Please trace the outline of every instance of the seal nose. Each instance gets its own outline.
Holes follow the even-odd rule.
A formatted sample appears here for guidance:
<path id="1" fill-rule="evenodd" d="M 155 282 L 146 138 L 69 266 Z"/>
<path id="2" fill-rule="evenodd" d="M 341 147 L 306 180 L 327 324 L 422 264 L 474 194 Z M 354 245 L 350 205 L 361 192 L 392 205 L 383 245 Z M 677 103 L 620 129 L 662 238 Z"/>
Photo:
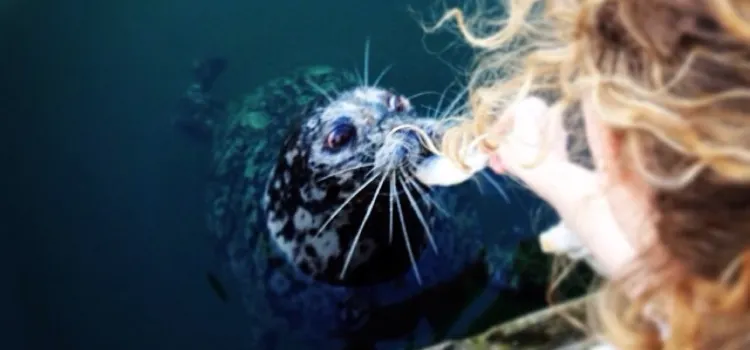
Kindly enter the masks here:
<path id="1" fill-rule="evenodd" d="M 408 149 L 403 145 L 401 145 L 397 147 L 394 153 L 395 155 L 398 159 L 402 159 L 406 158 L 407 152 L 408 154 Z"/>
<path id="2" fill-rule="evenodd" d="M 419 135 L 413 131 L 409 130 L 400 129 L 389 132 L 384 144 L 376 151 L 374 163 L 376 168 L 395 169 L 404 165 L 416 163 L 416 158 L 421 152 Z"/>
<path id="3" fill-rule="evenodd" d="M 401 139 L 401 141 L 394 151 L 395 156 L 399 159 L 405 159 L 409 154 L 410 150 L 412 151 L 418 149 L 420 140 L 416 132 L 412 130 L 403 130 L 399 132 Z"/>

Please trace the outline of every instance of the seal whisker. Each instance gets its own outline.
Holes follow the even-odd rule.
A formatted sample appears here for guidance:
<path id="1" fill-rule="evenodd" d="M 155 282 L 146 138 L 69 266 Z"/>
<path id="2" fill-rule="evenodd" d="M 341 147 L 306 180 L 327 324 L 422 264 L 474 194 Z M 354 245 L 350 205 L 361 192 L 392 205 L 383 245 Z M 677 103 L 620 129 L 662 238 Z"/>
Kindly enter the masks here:
<path id="1" fill-rule="evenodd" d="M 369 176 L 371 174 L 378 169 L 373 166 L 364 176 L 365 177 Z"/>
<path id="2" fill-rule="evenodd" d="M 389 65 L 381 72 L 373 83 L 373 86 L 378 86 L 378 85 L 381 80 L 393 66 L 394 65 Z"/>
<path id="3" fill-rule="evenodd" d="M 355 166 L 338 171 L 328 175 L 320 179 L 316 180 L 316 182 L 320 182 L 332 177 L 333 177 L 352 171 L 368 167 L 372 167 L 375 163 L 365 163 L 367 164 L 363 164 L 356 166 Z"/>
<path id="4" fill-rule="evenodd" d="M 535 209 L 532 209 L 529 214 L 530 228 L 530 232 L 535 233 L 542 231 L 541 223 L 544 215 L 543 211 L 545 208 L 542 204 Z"/>
<path id="5" fill-rule="evenodd" d="M 438 116 L 439 111 L 441 108 L 444 101 L 444 99 L 449 89 L 456 83 L 455 80 L 449 84 L 443 91 L 440 96 L 440 98 L 435 109 L 436 114 L 432 116 L 433 118 Z"/>
<path id="6" fill-rule="evenodd" d="M 461 91 L 454 99 L 449 105 L 445 111 L 441 117 L 440 115 L 440 119 L 451 116 L 457 115 L 456 110 L 457 112 L 458 104 L 464 97 L 465 97 L 468 92 L 468 89 L 462 89 Z"/>
<path id="7" fill-rule="evenodd" d="M 359 73 L 359 69 L 355 67 L 354 69 L 354 73 L 355 73 L 357 85 L 362 86 L 364 86 L 364 81 L 360 72 Z"/>
<path id="8" fill-rule="evenodd" d="M 429 226 L 426 221 L 417 203 L 414 199 L 411 193 L 406 185 L 403 180 L 404 179 L 399 179 L 400 184 L 404 189 L 404 191 L 416 215 L 423 227 L 426 235 L 433 249 L 436 254 L 438 253 L 438 249 L 430 230 Z"/>
<path id="9" fill-rule="evenodd" d="M 506 203 L 510 204 L 510 200 L 507 193 L 502 188 L 499 184 L 486 173 L 483 170 L 479 173 L 493 186 L 504 199 Z"/>
<path id="10" fill-rule="evenodd" d="M 402 233 L 404 238 L 407 251 L 412 267 L 416 280 L 420 286 L 422 282 L 419 272 L 411 246 L 409 239 L 404 217 L 403 212 L 401 205 L 400 200 L 396 200 L 397 209 L 399 214 L 402 229 Z"/>
<path id="11" fill-rule="evenodd" d="M 447 217 L 451 216 L 442 206 L 437 200 L 433 198 L 428 194 L 424 192 L 419 185 L 413 178 L 413 176 L 409 176 L 408 174 L 404 174 L 404 176 L 407 181 L 420 195 L 425 202 L 429 202 L 443 214 Z"/>
<path id="12" fill-rule="evenodd" d="M 478 178 L 474 177 L 471 178 L 472 182 L 476 185 L 478 192 L 479 190 L 480 195 L 484 196 L 485 195 L 483 187 L 481 184 L 481 183 Z"/>
<path id="13" fill-rule="evenodd" d="M 508 175 L 503 176 L 506 186 L 503 186 L 507 189 L 506 193 L 513 197 L 515 202 L 514 203 L 520 207 L 524 212 L 528 212 L 524 203 L 523 197 L 518 195 L 517 190 L 530 191 L 527 186 L 521 180 L 516 177 L 512 175 L 508 174 Z"/>
<path id="14" fill-rule="evenodd" d="M 432 94 L 438 94 L 439 96 L 439 93 L 434 91 L 421 91 L 423 92 L 416 93 L 407 97 L 407 99 L 412 100 L 419 97 Z"/>
<path id="15" fill-rule="evenodd" d="M 324 89 L 319 85 L 311 80 L 306 78 L 305 81 L 308 84 L 324 96 L 329 102 L 333 102 L 334 100 L 326 90 Z"/>
<path id="16" fill-rule="evenodd" d="M 390 178 L 389 201 L 389 244 L 391 244 L 393 239 L 393 222 L 395 191 L 396 187 L 395 185 L 396 181 L 395 172 L 392 172 Z"/>
<path id="17" fill-rule="evenodd" d="M 319 236 L 323 231 L 328 224 L 342 211 L 344 207 L 352 201 L 358 194 L 377 178 L 377 174 L 369 178 L 342 203 L 320 227 L 316 235 Z"/>
<path id="18" fill-rule="evenodd" d="M 420 105 L 420 107 L 424 109 L 427 113 L 429 118 L 436 119 L 439 110 L 438 108 L 426 105 Z"/>
<path id="19" fill-rule="evenodd" d="M 368 79 L 369 71 L 369 65 L 370 43 L 370 38 L 368 37 L 365 42 L 364 64 L 363 70 L 364 68 L 363 76 L 364 74 L 364 86 L 369 86 L 368 83 L 369 83 Z"/>
<path id="20" fill-rule="evenodd" d="M 362 176 L 365 178 L 366 178 L 371 175 L 371 174 L 377 170 L 379 170 L 376 167 L 372 166 L 370 170 Z"/>
<path id="21" fill-rule="evenodd" d="M 364 217 L 356 235 L 355 236 L 351 245 L 340 275 L 340 278 L 343 279 L 346 273 L 346 271 L 350 263 L 357 246 L 359 239 L 368 220 L 371 214 L 375 204 L 377 200 L 377 196 L 381 189 L 384 183 L 387 178 L 387 174 L 383 174 L 378 186 L 375 191 L 372 199 L 368 207 Z"/>

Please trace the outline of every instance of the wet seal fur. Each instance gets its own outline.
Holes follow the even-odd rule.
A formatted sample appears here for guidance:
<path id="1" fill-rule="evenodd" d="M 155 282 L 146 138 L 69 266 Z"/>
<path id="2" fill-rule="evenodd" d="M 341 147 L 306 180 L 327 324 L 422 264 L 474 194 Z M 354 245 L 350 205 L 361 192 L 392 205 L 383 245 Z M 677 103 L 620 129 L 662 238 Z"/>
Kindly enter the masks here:
<path id="1" fill-rule="evenodd" d="M 201 122 L 202 130 L 211 130 L 213 165 L 209 187 L 209 229 L 217 239 L 216 253 L 236 283 L 234 288 L 248 311 L 249 349 L 398 349 L 419 348 L 450 337 L 461 337 L 505 316 L 502 311 L 513 300 L 529 300 L 529 292 L 507 287 L 512 279 L 515 236 L 494 232 L 509 248 L 483 248 L 487 244 L 474 209 L 456 204 L 471 201 L 473 196 L 452 191 L 450 197 L 409 182 L 409 172 L 424 156 L 424 150 L 410 129 L 389 133 L 402 124 L 416 124 L 437 135 L 439 127 L 434 119 L 417 117 L 407 100 L 382 88 L 364 87 L 354 75 L 322 66 L 299 70 L 261 86 L 238 103 L 228 105 L 222 123 Z M 200 120 L 208 114 L 204 102 L 190 120 Z"/>
<path id="2" fill-rule="evenodd" d="M 328 283 L 350 285 L 368 285 L 393 279 L 407 271 L 411 263 L 410 254 L 420 254 L 430 233 L 425 230 L 428 224 L 419 221 L 433 216 L 431 202 L 415 200 L 428 189 L 411 180 L 409 173 L 427 152 L 422 149 L 417 135 L 411 129 L 389 134 L 401 125 L 417 125 L 428 130 L 436 130 L 437 120 L 418 117 L 407 99 L 380 88 L 358 87 L 312 108 L 307 119 L 285 142 L 279 154 L 278 161 L 270 176 L 263 202 L 269 233 L 286 257 L 304 274 Z M 325 144 L 331 135 L 342 129 L 351 134 L 346 143 L 334 149 Z M 357 237 L 351 264 L 345 267 L 348 253 L 354 243 Z M 358 197 L 347 203 L 352 196 Z"/>

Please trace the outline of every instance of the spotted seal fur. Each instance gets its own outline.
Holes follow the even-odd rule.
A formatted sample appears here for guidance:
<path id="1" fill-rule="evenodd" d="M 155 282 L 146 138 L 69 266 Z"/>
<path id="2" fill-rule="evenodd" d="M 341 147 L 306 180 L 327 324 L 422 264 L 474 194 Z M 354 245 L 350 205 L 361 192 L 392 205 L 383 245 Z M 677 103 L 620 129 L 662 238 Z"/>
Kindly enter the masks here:
<path id="1" fill-rule="evenodd" d="M 473 200 L 459 191 L 445 196 L 439 190 L 422 186 L 411 180 L 410 173 L 428 153 L 411 124 L 426 132 L 428 137 L 439 137 L 442 125 L 432 118 L 420 118 L 408 99 L 389 90 L 364 83 L 352 74 L 324 66 L 299 70 L 261 86 L 238 103 L 223 106 L 215 103 L 206 89 L 190 89 L 186 100 L 196 99 L 196 109 L 182 107 L 188 114 L 186 125 L 200 121 L 195 129 L 211 135 L 213 159 L 209 192 L 209 228 L 217 241 L 216 251 L 235 284 L 228 292 L 238 294 L 249 312 L 248 333 L 253 340 L 249 348 L 276 349 L 406 349 L 422 347 L 452 337 L 460 337 L 508 315 L 498 311 L 515 309 L 514 301 L 531 299 L 527 291 L 512 287 L 514 248 L 512 235 L 504 236 L 506 248 L 488 248 L 474 209 L 456 204 Z"/>
<path id="2" fill-rule="evenodd" d="M 404 126 L 418 126 L 425 130 L 437 130 L 438 119 L 418 118 L 408 99 L 378 87 L 358 87 L 342 93 L 311 110 L 307 119 L 286 141 L 281 149 L 277 163 L 271 174 L 263 202 L 269 233 L 285 256 L 304 274 L 328 283 L 350 285 L 367 285 L 390 280 L 404 273 L 414 262 L 430 237 L 427 219 L 433 215 L 431 203 L 417 200 L 418 196 L 428 190 L 411 179 L 409 173 L 427 153 L 420 144 L 419 135 L 412 130 L 392 131 Z"/>

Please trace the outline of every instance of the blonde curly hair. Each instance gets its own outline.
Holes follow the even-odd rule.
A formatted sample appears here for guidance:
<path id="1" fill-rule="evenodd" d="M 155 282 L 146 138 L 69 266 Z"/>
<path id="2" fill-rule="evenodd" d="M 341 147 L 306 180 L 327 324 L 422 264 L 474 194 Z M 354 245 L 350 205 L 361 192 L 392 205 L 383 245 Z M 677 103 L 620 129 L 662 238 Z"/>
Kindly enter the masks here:
<path id="1" fill-rule="evenodd" d="M 750 0 L 507 0 L 507 18 L 483 17 L 481 10 L 471 17 L 456 8 L 447 12 L 430 31 L 454 20 L 465 41 L 480 51 L 469 86 L 470 118 L 444 135 L 441 151 L 460 162 L 460 151 L 472 141 L 482 137 L 484 146 L 493 149 L 498 139 L 484 138 L 497 115 L 512 103 L 531 94 L 548 93 L 555 95 L 553 108 L 573 109 L 587 93 L 602 120 L 622 142 L 622 152 L 615 165 L 643 179 L 651 188 L 657 238 L 654 246 L 643 250 L 627 275 L 607 283 L 598 297 L 592 326 L 619 349 L 730 349 L 750 347 L 750 139 Z M 669 328 L 669 336 L 663 339 L 654 323 L 644 316 L 647 305 L 655 306 Z M 654 281 L 635 299 L 626 297 L 623 286 L 636 279 Z"/>

